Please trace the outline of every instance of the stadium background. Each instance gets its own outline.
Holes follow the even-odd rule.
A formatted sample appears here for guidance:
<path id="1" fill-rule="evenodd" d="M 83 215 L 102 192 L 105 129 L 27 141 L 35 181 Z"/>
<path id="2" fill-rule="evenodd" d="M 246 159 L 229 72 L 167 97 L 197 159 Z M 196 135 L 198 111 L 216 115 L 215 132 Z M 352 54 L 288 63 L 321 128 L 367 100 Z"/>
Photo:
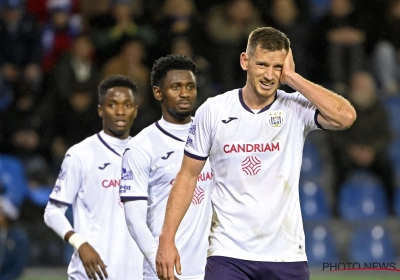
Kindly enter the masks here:
<path id="1" fill-rule="evenodd" d="M 101 121 L 96 115 L 96 86 L 103 77 L 113 74 L 124 74 L 134 79 L 139 85 L 139 114 L 131 132 L 132 136 L 160 117 L 159 108 L 152 97 L 149 81 L 149 71 L 154 60 L 169 53 L 180 53 L 192 57 L 199 67 L 198 84 L 199 104 L 209 97 L 244 85 L 245 75 L 238 63 L 239 53 L 244 50 L 248 33 L 258 26 L 273 26 L 285 32 L 291 40 L 297 71 L 304 76 L 349 98 L 351 76 L 356 70 L 355 64 L 371 74 L 376 83 L 376 102 L 384 107 L 386 118 L 372 116 L 367 122 L 387 129 L 390 134 L 376 156 L 387 160 L 393 173 L 393 200 L 389 201 L 386 195 L 387 185 L 382 181 L 388 173 L 372 173 L 370 169 L 350 166 L 346 177 L 340 179 L 342 171 L 338 171 L 338 151 L 346 151 L 348 142 L 337 146 L 335 135 L 325 132 L 312 132 L 306 140 L 301 173 L 300 192 L 306 237 L 306 246 L 313 279 L 399 279 L 399 272 L 372 271 L 368 272 L 323 272 L 323 262 L 372 262 L 383 264 L 393 262 L 400 270 L 400 141 L 400 122 L 397 115 L 400 110 L 400 89 L 395 81 L 387 84 L 384 76 L 385 60 L 379 60 L 382 41 L 400 50 L 400 0 L 141 0 L 0 0 L 1 10 L 0 41 L 0 64 L 2 71 L 0 82 L 0 194 L 10 200 L 21 214 L 15 224 L 25 233 L 29 241 L 25 254 L 27 265 L 20 279 L 64 279 L 72 249 L 43 224 L 43 211 L 57 175 L 66 149 L 101 129 Z M 350 27 L 357 30 L 345 44 L 343 57 L 329 51 L 334 44 L 330 31 L 341 27 Z M 12 21 L 19 17 L 24 24 L 13 29 Z M 373 142 L 376 135 L 369 133 L 362 137 Z M 66 215 L 73 222 L 69 210 Z"/>

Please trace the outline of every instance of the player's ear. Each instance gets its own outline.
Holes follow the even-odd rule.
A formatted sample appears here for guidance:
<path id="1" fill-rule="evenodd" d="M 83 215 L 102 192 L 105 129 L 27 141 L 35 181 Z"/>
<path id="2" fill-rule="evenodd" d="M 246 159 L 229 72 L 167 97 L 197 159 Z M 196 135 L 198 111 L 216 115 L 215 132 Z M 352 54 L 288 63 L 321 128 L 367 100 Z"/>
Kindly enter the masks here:
<path id="1" fill-rule="evenodd" d="M 248 70 L 248 66 L 249 60 L 248 55 L 244 52 L 243 51 L 240 55 L 240 64 L 243 70 Z"/>
<path id="2" fill-rule="evenodd" d="M 162 95 L 161 88 L 157 86 L 153 86 L 153 93 L 156 100 L 161 101 L 162 101 Z"/>
<path id="3" fill-rule="evenodd" d="M 103 110 L 102 105 L 99 104 L 97 108 L 98 110 L 98 114 L 102 119 L 103 115 Z"/>

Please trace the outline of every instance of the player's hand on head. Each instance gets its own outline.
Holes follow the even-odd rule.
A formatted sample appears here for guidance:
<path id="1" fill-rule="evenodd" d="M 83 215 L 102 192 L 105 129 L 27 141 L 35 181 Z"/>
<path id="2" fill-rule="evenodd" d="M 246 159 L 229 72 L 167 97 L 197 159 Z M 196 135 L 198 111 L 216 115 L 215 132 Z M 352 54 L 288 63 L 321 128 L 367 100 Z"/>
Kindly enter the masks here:
<path id="1" fill-rule="evenodd" d="M 174 243 L 167 244 L 167 242 L 160 242 L 157 252 L 156 259 L 156 264 L 157 274 L 160 280 L 175 280 L 179 279 L 174 275 L 174 266 L 179 275 L 181 274 L 181 270 L 180 257 L 177 249 Z"/>
<path id="2" fill-rule="evenodd" d="M 80 246 L 78 252 L 89 279 L 95 279 L 93 280 L 102 279 L 100 280 L 108 279 L 108 275 L 106 270 L 106 266 L 103 262 L 100 256 L 89 243 L 86 242 Z"/>
<path id="3" fill-rule="evenodd" d="M 287 84 L 287 79 L 290 74 L 295 73 L 295 65 L 291 48 L 289 48 L 289 51 L 285 58 L 283 65 L 281 76 L 280 80 L 281 84 Z"/>

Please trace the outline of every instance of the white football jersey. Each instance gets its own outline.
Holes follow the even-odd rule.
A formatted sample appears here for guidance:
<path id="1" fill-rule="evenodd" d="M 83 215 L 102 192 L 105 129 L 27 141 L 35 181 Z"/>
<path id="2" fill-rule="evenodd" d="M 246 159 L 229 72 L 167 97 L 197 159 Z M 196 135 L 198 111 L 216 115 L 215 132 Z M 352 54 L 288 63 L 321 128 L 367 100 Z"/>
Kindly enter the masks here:
<path id="1" fill-rule="evenodd" d="M 255 114 L 244 102 L 241 90 L 237 89 L 209 99 L 197 110 L 185 148 L 185 154 L 190 157 L 205 160 L 208 156 L 214 173 L 214 189 L 212 195 L 213 215 L 208 256 L 223 256 L 254 261 L 270 261 L 283 262 L 306 261 L 304 233 L 300 209 L 298 189 L 303 147 L 306 135 L 311 130 L 321 128 L 317 121 L 318 110 L 303 96 L 297 92 L 291 94 L 278 90 L 274 102 Z"/>
<path id="2" fill-rule="evenodd" d="M 143 130 L 128 142 L 123 158 L 120 194 L 123 201 L 143 199 L 148 201 L 147 224 L 158 245 L 159 236 L 164 222 L 167 200 L 173 183 L 182 163 L 185 142 L 191 124 L 181 125 L 174 125 L 162 119 Z M 210 230 L 212 210 L 211 205 L 211 195 L 213 175 L 208 160 L 199 177 L 192 202 L 179 228 L 175 239 L 180 255 L 182 267 L 182 274 L 178 279 L 203 279 L 207 255 L 208 241 L 208 235 Z M 148 263 L 146 262 L 144 274 L 144 279 L 158 279 Z"/>
<path id="3" fill-rule="evenodd" d="M 89 243 L 99 254 L 106 266 L 109 280 L 131 279 L 133 280 L 142 279 L 143 271 L 143 257 L 135 242 L 131 239 L 125 220 L 123 205 L 119 197 L 119 191 L 121 171 L 121 157 L 126 144 L 130 139 L 122 140 L 109 136 L 102 131 L 71 147 L 67 152 L 53 190 L 50 196 L 50 200 L 68 205 L 72 204 L 74 224 L 74 230 L 86 239 Z M 74 251 L 68 270 L 69 279 L 88 279 L 88 278 L 77 251 Z"/>

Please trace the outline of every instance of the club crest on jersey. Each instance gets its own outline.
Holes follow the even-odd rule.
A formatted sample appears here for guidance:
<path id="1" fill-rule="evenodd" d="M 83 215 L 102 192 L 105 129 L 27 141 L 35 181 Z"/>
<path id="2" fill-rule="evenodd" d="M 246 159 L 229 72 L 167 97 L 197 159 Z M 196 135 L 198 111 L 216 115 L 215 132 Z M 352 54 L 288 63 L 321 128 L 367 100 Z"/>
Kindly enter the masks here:
<path id="1" fill-rule="evenodd" d="M 122 180 L 133 180 L 133 174 L 132 170 L 127 170 L 126 168 L 122 168 L 122 172 L 121 177 Z"/>
<path id="2" fill-rule="evenodd" d="M 284 119 L 283 121 L 283 116 L 282 112 L 270 112 L 269 115 L 269 124 L 273 127 L 278 127 L 282 126 Z"/>

